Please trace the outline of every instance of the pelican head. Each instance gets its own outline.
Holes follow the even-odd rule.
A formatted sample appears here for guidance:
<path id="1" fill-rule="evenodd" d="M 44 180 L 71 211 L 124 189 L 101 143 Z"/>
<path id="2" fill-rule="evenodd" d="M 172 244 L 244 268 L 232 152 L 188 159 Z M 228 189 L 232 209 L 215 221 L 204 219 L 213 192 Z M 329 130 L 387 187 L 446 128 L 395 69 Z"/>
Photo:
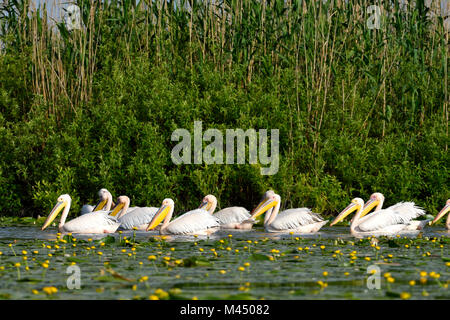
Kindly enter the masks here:
<path id="1" fill-rule="evenodd" d="M 215 207 L 217 204 L 217 199 L 214 195 L 208 194 L 203 198 L 202 202 L 199 207 L 199 209 L 203 209 L 209 212 L 213 206 Z"/>
<path id="2" fill-rule="evenodd" d="M 281 197 L 272 190 L 267 190 L 269 191 L 266 191 L 262 199 L 256 208 L 253 210 L 251 218 L 255 219 L 255 218 L 264 213 L 268 210 L 278 205 L 281 201 Z"/>
<path id="3" fill-rule="evenodd" d="M 450 199 L 448 199 L 445 206 L 444 207 L 435 218 L 431 223 L 432 224 L 436 223 L 439 220 L 446 214 L 450 211 Z"/>
<path id="4" fill-rule="evenodd" d="M 146 230 L 147 231 L 154 229 L 171 211 L 174 207 L 174 202 L 171 198 L 167 198 L 163 200 L 162 205 L 158 210 L 149 224 Z"/>
<path id="5" fill-rule="evenodd" d="M 102 209 L 107 205 L 108 199 L 112 199 L 112 195 L 111 194 L 107 189 L 103 188 L 98 191 L 99 201 L 95 207 L 93 211 L 98 211 Z"/>
<path id="6" fill-rule="evenodd" d="M 59 196 L 57 200 L 57 204 L 54 207 L 50 213 L 41 229 L 42 230 L 43 230 L 49 226 L 55 219 L 61 210 L 66 207 L 70 206 L 71 202 L 71 198 L 68 194 L 64 194 Z"/>
<path id="7" fill-rule="evenodd" d="M 376 206 L 381 203 L 384 202 L 385 197 L 384 196 L 382 193 L 376 192 L 371 195 L 370 198 L 365 204 L 363 208 L 363 213 L 362 211 L 361 217 L 365 215 L 369 212 Z"/>
<path id="8" fill-rule="evenodd" d="M 342 220 L 348 215 L 353 212 L 353 211 L 362 209 L 364 206 L 364 200 L 360 198 L 354 198 L 348 206 L 338 215 L 330 225 L 331 226 L 335 225 L 337 223 Z"/>
<path id="9" fill-rule="evenodd" d="M 117 203 L 116 205 L 111 212 L 110 215 L 115 217 L 120 211 L 124 209 L 125 205 L 128 208 L 130 201 L 129 197 L 124 195 L 117 197 Z"/>

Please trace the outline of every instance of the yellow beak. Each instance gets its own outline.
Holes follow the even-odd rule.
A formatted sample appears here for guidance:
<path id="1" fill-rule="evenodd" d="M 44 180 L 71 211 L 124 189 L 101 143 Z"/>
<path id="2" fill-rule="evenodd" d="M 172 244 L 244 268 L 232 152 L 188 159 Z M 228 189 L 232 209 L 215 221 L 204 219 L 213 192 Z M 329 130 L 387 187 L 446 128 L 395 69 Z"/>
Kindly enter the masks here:
<path id="1" fill-rule="evenodd" d="M 277 201 L 273 199 L 265 198 L 264 200 L 259 203 L 257 207 L 253 210 L 253 214 L 252 214 L 251 218 L 255 219 L 260 215 L 264 213 L 271 208 L 277 205 L 278 203 Z"/>
<path id="2" fill-rule="evenodd" d="M 50 213 L 44 224 L 41 229 L 42 230 L 43 230 L 49 226 L 52 223 L 59 213 L 67 204 L 65 201 L 59 201 L 54 207 Z"/>
<path id="3" fill-rule="evenodd" d="M 211 206 L 209 203 L 210 202 L 204 201 L 200 204 L 199 209 L 209 210 Z"/>
<path id="4" fill-rule="evenodd" d="M 98 211 L 102 209 L 103 209 L 107 202 L 106 198 L 105 200 L 100 200 L 95 207 L 93 211 L 94 213 L 94 211 Z"/>
<path id="5" fill-rule="evenodd" d="M 356 203 L 352 203 L 346 207 L 334 220 L 330 225 L 331 226 L 332 226 L 344 219 L 345 217 L 354 211 L 358 209 L 359 209 L 360 205 Z"/>
<path id="6" fill-rule="evenodd" d="M 361 218 L 367 214 L 375 207 L 379 204 L 380 201 L 377 199 L 369 199 L 371 200 L 367 201 L 363 208 L 363 210 L 360 217 Z"/>
<path id="7" fill-rule="evenodd" d="M 124 205 L 124 203 L 118 203 L 114 208 L 110 214 L 109 215 L 114 217 L 123 209 Z"/>
<path id="8" fill-rule="evenodd" d="M 436 223 L 438 221 L 450 211 L 450 204 L 447 204 L 439 213 L 431 223 L 432 224 Z"/>
<path id="9" fill-rule="evenodd" d="M 147 231 L 154 229 L 167 215 L 169 212 L 170 206 L 168 205 L 163 205 L 156 213 L 152 220 L 149 224 L 146 230 Z"/>

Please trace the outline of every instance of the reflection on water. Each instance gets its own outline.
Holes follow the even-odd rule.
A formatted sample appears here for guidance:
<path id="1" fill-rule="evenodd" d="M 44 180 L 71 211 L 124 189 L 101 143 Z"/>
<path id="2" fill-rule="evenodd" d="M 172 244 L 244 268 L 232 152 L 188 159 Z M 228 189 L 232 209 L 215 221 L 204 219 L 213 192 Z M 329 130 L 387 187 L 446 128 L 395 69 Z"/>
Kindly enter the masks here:
<path id="1" fill-rule="evenodd" d="M 318 239 L 322 238 L 327 239 L 348 239 L 356 237 L 349 233 L 349 228 L 344 226 L 335 226 L 331 227 L 323 227 L 320 232 L 309 234 L 295 234 L 291 235 L 288 233 L 271 233 L 265 232 L 262 228 L 249 231 L 239 230 L 221 230 L 209 236 L 209 239 L 216 240 L 226 237 L 230 234 L 237 238 L 254 239 L 258 239 L 267 238 L 275 240 L 280 239 L 288 239 L 294 236 L 299 236 L 306 239 Z M 22 226 L 18 227 L 0 227 L 0 239 L 18 239 L 28 240 L 32 239 L 43 240 L 49 240 L 56 239 L 57 229 L 50 229 L 43 231 L 38 227 L 30 226 Z M 436 237 L 445 236 L 450 237 L 450 231 L 442 227 L 436 227 L 434 226 L 425 228 L 422 233 L 422 237 Z M 195 241 L 208 238 L 207 236 L 177 235 L 166 235 L 166 241 Z M 118 233 L 111 234 L 73 234 L 78 238 L 84 240 L 90 239 L 97 240 L 109 235 L 117 238 L 121 235 Z M 157 231 L 144 232 L 146 231 L 135 231 L 136 240 L 141 241 L 145 241 L 152 237 L 160 237 Z M 401 234 L 402 238 L 404 236 L 411 238 L 417 237 L 420 232 L 406 232 Z M 122 236 L 132 237 L 133 231 L 123 231 Z"/>

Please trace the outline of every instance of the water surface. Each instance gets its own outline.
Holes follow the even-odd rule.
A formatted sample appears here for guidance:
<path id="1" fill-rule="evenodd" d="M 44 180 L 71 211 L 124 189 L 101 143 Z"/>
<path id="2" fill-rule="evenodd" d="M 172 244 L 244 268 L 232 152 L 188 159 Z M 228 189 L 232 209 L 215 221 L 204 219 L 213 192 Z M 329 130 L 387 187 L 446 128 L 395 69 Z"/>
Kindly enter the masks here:
<path id="1" fill-rule="evenodd" d="M 43 231 L 34 226 L 0 227 L 0 299 L 146 299 L 150 298 L 213 299 L 392 299 L 406 298 L 419 299 L 449 299 L 450 243 L 450 233 L 442 227 L 427 228 L 423 233 L 406 234 L 398 237 L 355 238 L 348 233 L 348 227 L 324 227 L 318 234 L 306 235 L 265 233 L 260 229 L 249 231 L 220 231 L 210 236 L 160 236 L 155 232 L 126 232 L 109 235 L 75 235 L 58 240 L 55 228 Z M 369 289 L 367 285 L 368 267 L 379 269 L 380 289 Z M 69 289 L 73 272 L 67 269 L 73 264 L 80 268 L 81 289 Z M 45 293 L 44 287 L 55 287 L 58 291 L 53 294 Z M 47 262 L 48 268 L 42 267 Z"/>

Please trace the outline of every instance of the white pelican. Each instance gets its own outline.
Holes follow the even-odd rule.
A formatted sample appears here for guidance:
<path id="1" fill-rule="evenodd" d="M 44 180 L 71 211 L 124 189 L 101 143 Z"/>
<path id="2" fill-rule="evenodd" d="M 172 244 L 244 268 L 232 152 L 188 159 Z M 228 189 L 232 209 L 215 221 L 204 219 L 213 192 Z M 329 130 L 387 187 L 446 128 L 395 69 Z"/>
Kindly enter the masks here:
<path id="1" fill-rule="evenodd" d="M 119 215 L 118 215 L 117 219 L 121 224 L 118 229 L 121 230 L 130 230 L 134 228 L 145 231 L 148 225 L 158 210 L 158 207 L 136 207 L 132 210 L 129 209 L 130 199 L 126 196 L 120 196 L 117 201 L 124 204 Z"/>
<path id="2" fill-rule="evenodd" d="M 213 195 L 208 195 L 203 198 L 202 202 L 199 207 L 199 209 L 204 209 L 207 211 L 217 219 L 218 219 L 221 229 L 251 229 L 256 220 L 249 220 L 251 216 L 248 210 L 243 207 L 231 207 L 225 208 L 215 213 L 214 212 L 216 208 L 217 204 L 217 198 Z"/>
<path id="3" fill-rule="evenodd" d="M 111 207 L 115 206 L 112 200 L 112 195 L 107 189 L 103 188 L 99 190 L 98 194 L 100 199 L 98 203 L 94 206 L 87 204 L 83 205 L 80 212 L 82 215 L 88 213 L 99 210 L 110 211 Z"/>
<path id="4" fill-rule="evenodd" d="M 376 206 L 375 211 L 379 211 L 381 210 L 384 203 L 385 198 L 383 194 L 378 192 L 371 194 L 370 198 L 365 204 L 363 208 L 363 216 L 364 216 L 368 213 Z M 406 212 L 406 211 L 415 210 L 421 210 L 416 207 L 413 206 L 416 205 L 412 202 L 400 202 L 388 208 L 387 209 L 391 208 L 396 210 L 397 211 L 402 210 Z"/>
<path id="5" fill-rule="evenodd" d="M 203 209 L 196 209 L 179 216 L 171 222 L 170 222 L 174 209 L 174 200 L 167 198 L 163 200 L 162 205 L 158 210 L 148 226 L 146 231 L 153 230 L 164 218 L 164 221 L 160 229 L 160 234 L 172 234 L 195 235 L 209 235 L 219 230 L 220 229 L 220 225 L 217 219 Z"/>
<path id="6" fill-rule="evenodd" d="M 412 202 L 397 204 L 386 209 L 382 209 L 374 212 L 369 215 L 365 216 L 368 212 L 368 208 L 364 209 L 364 201 L 360 198 L 354 198 L 351 203 L 338 215 L 330 225 L 331 226 L 342 220 L 348 215 L 357 209 L 357 212 L 353 218 L 351 223 L 350 228 L 352 234 L 362 235 L 381 234 L 387 235 L 396 234 L 400 232 L 408 231 L 421 230 L 428 221 L 419 221 L 411 220 L 425 214 L 424 210 L 418 207 Z"/>
<path id="7" fill-rule="evenodd" d="M 446 214 L 450 211 L 450 199 L 448 199 L 445 206 L 444 207 L 434 219 L 431 223 L 432 224 L 436 223 L 439 220 Z M 449 214 L 446 221 L 446 227 L 449 231 L 450 229 L 450 214 Z"/>
<path id="8" fill-rule="evenodd" d="M 57 216 L 60 211 L 64 208 L 59 225 L 59 231 L 69 233 L 112 233 L 116 231 L 120 224 L 114 216 L 119 211 L 122 206 L 119 202 L 112 211 L 103 211 L 103 210 L 85 214 L 78 217 L 66 223 L 66 220 L 69 213 L 71 202 L 71 197 L 67 194 L 59 196 L 57 204 L 54 207 L 43 225 L 42 230 L 43 230 L 49 226 Z M 111 213 L 111 216 L 108 214 Z"/>
<path id="9" fill-rule="evenodd" d="M 367 219 L 374 214 L 382 209 L 383 204 L 385 199 L 384 194 L 377 192 L 371 195 L 369 200 L 364 204 L 363 211 L 360 217 L 361 218 L 368 214 L 372 209 L 372 208 L 376 206 L 375 211 L 370 214 L 366 217 Z M 422 209 L 415 206 L 414 202 L 400 202 L 385 209 L 393 210 L 398 213 L 414 215 L 414 212 L 420 213 Z M 417 226 L 416 230 L 420 230 L 424 228 L 427 224 L 429 220 L 424 220 L 420 221 L 410 221 L 410 230 L 413 230 L 414 225 Z"/>
<path id="10" fill-rule="evenodd" d="M 255 219 L 260 215 L 265 212 L 264 224 L 266 232 L 290 232 L 311 233 L 316 232 L 324 225 L 328 222 L 328 220 L 324 221 L 320 215 L 312 212 L 309 208 L 295 208 L 286 210 L 278 214 L 281 203 L 281 197 L 270 190 L 265 193 L 262 201 L 259 204 L 254 210 L 251 219 Z"/>

